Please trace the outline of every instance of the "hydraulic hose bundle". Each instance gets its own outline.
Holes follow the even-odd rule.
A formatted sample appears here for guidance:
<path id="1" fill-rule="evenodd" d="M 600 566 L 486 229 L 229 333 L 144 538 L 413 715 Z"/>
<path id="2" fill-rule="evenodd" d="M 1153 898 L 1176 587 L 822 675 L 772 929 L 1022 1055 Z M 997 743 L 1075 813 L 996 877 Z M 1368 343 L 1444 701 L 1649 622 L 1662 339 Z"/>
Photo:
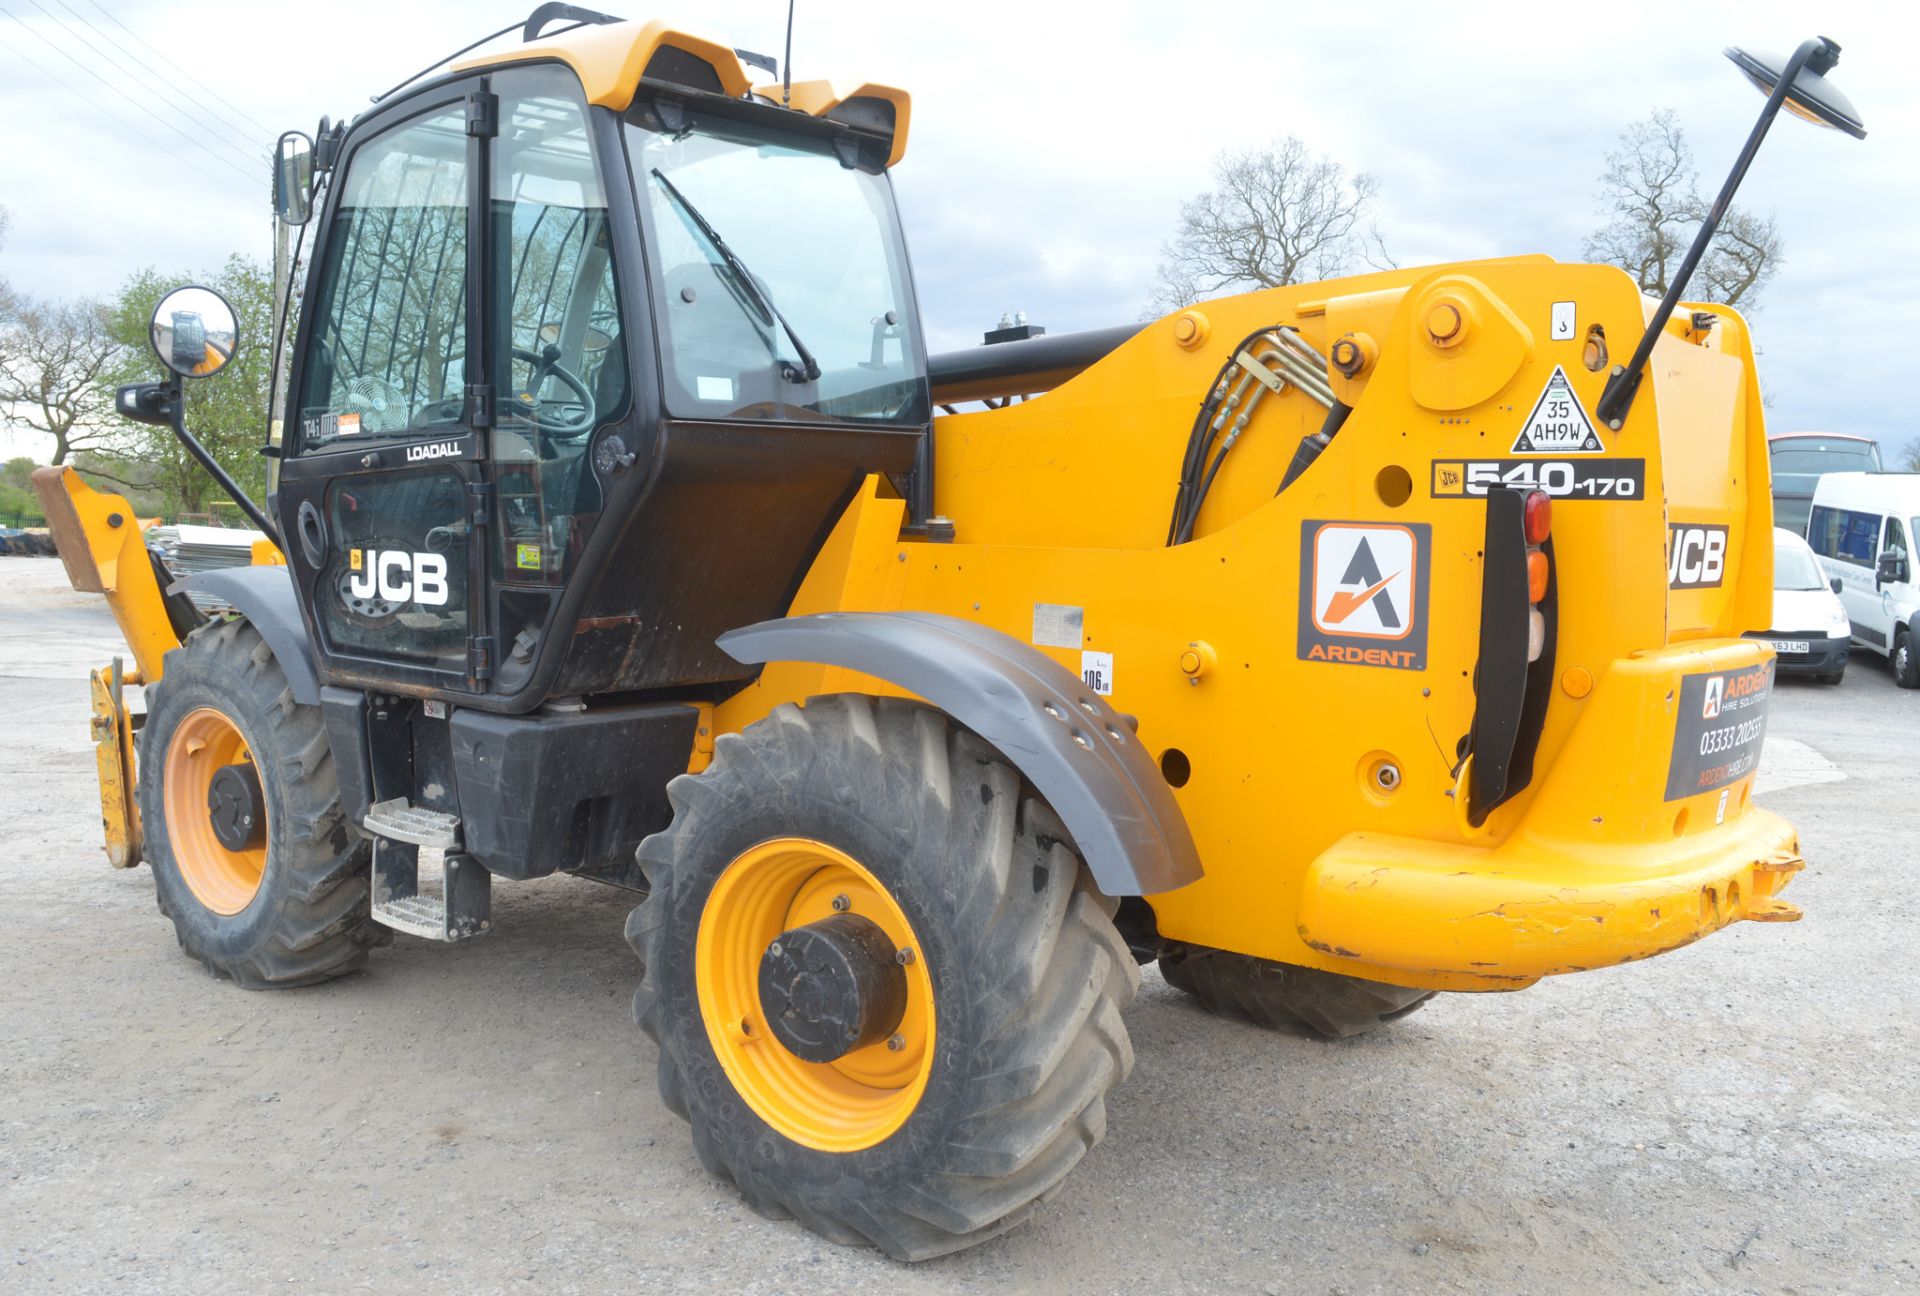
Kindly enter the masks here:
<path id="1" fill-rule="evenodd" d="M 1170 546 L 1190 541 L 1200 510 L 1230 450 L 1247 427 L 1254 412 L 1268 391 L 1278 396 L 1292 387 L 1330 411 L 1326 425 L 1304 439 L 1280 489 L 1299 475 L 1336 431 L 1349 408 L 1337 401 L 1328 382 L 1326 361 L 1291 326 L 1277 325 L 1259 329 L 1239 342 L 1219 372 L 1197 414 L 1187 445 L 1167 542 Z M 1308 442 L 1318 442 L 1308 454 Z"/>

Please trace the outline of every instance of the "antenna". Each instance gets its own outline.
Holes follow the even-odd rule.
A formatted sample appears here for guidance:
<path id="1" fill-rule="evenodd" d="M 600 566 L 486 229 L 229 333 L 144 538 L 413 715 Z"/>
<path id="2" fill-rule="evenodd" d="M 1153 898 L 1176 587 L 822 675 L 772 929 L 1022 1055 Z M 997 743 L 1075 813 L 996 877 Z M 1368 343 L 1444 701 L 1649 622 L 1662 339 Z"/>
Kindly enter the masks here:
<path id="1" fill-rule="evenodd" d="M 791 68 L 791 55 L 794 12 L 794 0 L 789 0 L 789 12 L 787 26 L 784 57 L 782 63 L 783 76 L 782 93 L 782 107 L 790 107 Z"/>

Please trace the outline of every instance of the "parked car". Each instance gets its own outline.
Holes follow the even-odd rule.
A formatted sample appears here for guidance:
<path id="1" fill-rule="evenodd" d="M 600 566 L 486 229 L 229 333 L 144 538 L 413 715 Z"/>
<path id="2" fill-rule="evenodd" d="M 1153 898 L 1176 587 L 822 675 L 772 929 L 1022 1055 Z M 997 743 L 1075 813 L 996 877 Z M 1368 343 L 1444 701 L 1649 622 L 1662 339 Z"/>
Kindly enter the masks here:
<path id="1" fill-rule="evenodd" d="M 1840 471 L 1880 472 L 1883 468 L 1877 442 L 1869 438 L 1841 433 L 1803 432 L 1778 434 L 1769 438 L 1775 524 L 1803 536 L 1807 533 L 1809 510 L 1817 481 L 1826 473 Z"/>
<path id="2" fill-rule="evenodd" d="M 1777 672 L 1782 675 L 1805 675 L 1827 684 L 1840 683 L 1849 659 L 1851 624 L 1838 592 L 1839 579 L 1828 577 L 1807 542 L 1786 528 L 1774 528 L 1774 584 L 1773 607 L 1769 630 L 1748 635 L 1769 641 L 1777 654 Z"/>
<path id="3" fill-rule="evenodd" d="M 1828 576 L 1835 579 L 1851 625 L 1851 641 L 1887 655 L 1896 683 L 1902 688 L 1920 688 L 1920 586 L 1914 579 L 1911 538 L 1920 524 L 1920 474 L 1847 472 L 1825 474 L 1815 487 L 1807 538 Z"/>

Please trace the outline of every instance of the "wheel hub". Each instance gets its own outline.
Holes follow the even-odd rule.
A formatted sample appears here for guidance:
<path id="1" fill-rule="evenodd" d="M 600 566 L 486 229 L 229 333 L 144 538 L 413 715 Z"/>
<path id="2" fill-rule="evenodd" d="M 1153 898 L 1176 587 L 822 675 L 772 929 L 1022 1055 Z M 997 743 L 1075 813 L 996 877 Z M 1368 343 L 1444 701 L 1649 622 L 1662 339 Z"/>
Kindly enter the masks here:
<path id="1" fill-rule="evenodd" d="M 256 849 L 265 843 L 265 820 L 262 811 L 262 790 L 257 773 L 250 762 L 222 766 L 211 777 L 207 797 L 209 819 L 215 837 L 226 850 L 237 851 Z"/>
<path id="2" fill-rule="evenodd" d="M 903 1020 L 908 996 L 907 976 L 894 945 L 879 924 L 855 913 L 838 913 L 782 933 L 767 946 L 758 968 L 758 996 L 770 1030 L 787 1050 L 806 1062 L 826 1063 L 891 1036 Z"/>

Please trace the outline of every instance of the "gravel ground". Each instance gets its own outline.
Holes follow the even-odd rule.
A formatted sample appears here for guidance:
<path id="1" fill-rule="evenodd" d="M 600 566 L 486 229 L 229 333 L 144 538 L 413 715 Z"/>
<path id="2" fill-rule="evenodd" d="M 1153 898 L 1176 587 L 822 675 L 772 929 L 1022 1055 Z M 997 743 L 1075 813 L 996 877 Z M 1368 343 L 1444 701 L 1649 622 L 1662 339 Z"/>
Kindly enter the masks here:
<path id="1" fill-rule="evenodd" d="M 958 1256 L 910 1268 L 757 1217 L 698 1167 L 683 1127 L 653 1096 L 653 1048 L 626 1020 L 635 969 L 620 934 L 627 896 L 570 878 L 496 888 L 494 935 L 450 948 L 399 936 L 363 976 L 314 990 L 256 995 L 213 980 L 179 954 L 144 869 L 111 872 L 100 853 L 85 673 L 120 647 L 102 602 L 69 592 L 56 562 L 0 558 L 0 1290 L 34 1291 L 414 1290 L 460 1292 L 1195 1292 L 1890 1291 L 1920 1288 L 1920 970 L 1913 953 L 1917 695 L 1894 690 L 1878 658 L 1859 659 L 1839 689 L 1783 682 L 1762 771 L 1762 800 L 1799 824 L 1810 866 L 1789 893 L 1808 915 L 1797 925 L 1746 924 L 1656 961 L 1549 981 L 1518 995 L 1446 996 L 1382 1034 L 1340 1044 L 1260 1031 L 1202 1013 L 1150 973 L 1129 1019 L 1139 1065 L 1109 1102 L 1109 1136 L 1026 1229 Z"/>

